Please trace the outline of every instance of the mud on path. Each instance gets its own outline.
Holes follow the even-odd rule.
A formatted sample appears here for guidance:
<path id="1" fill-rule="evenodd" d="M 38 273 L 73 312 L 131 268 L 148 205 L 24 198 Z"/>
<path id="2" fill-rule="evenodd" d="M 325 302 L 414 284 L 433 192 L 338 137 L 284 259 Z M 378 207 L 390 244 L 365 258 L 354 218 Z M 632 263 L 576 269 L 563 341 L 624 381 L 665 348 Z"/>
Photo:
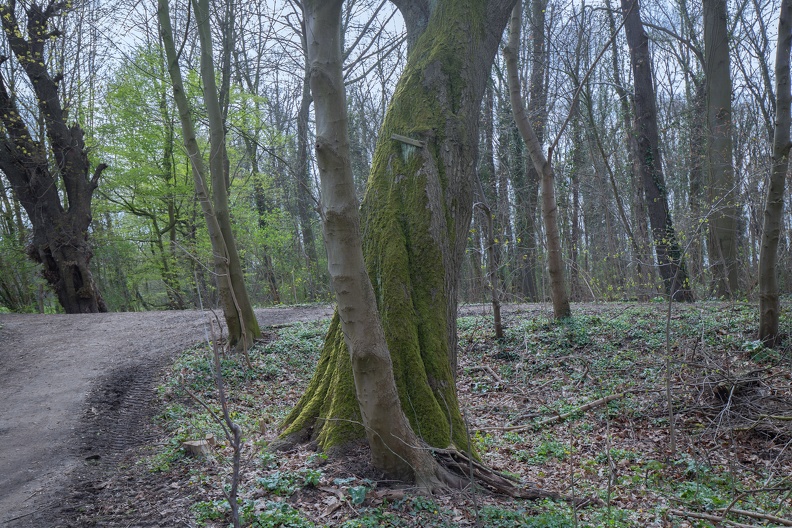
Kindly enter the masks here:
<path id="1" fill-rule="evenodd" d="M 149 441 L 154 386 L 162 368 L 179 352 L 204 339 L 206 324 L 212 312 L 178 311 L 79 315 L 20 315 L 0 314 L 0 526 L 57 526 L 57 513 L 64 503 L 64 495 L 77 488 L 91 466 L 111 467 L 128 449 Z M 260 309 L 255 311 L 262 327 L 331 317 L 333 308 L 327 306 Z"/>

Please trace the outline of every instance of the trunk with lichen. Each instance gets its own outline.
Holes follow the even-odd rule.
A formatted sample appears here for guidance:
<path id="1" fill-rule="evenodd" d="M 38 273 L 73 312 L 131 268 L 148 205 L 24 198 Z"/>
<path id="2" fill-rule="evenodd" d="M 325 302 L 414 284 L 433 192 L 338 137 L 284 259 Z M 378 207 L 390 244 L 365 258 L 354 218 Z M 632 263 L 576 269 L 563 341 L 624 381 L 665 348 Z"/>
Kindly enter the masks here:
<path id="1" fill-rule="evenodd" d="M 408 60 L 380 133 L 361 215 L 363 252 L 392 362 L 393 374 L 404 413 L 418 438 L 432 447 L 468 449 L 465 425 L 459 410 L 455 387 L 457 286 L 472 210 L 472 186 L 476 162 L 479 110 L 487 76 L 513 1 L 447 0 L 430 3 L 418 1 L 395 2 L 406 18 L 410 48 Z M 303 398 L 284 422 L 283 442 L 315 439 L 323 450 L 338 449 L 365 437 L 342 326 L 337 314 L 332 323 L 317 370 Z"/>

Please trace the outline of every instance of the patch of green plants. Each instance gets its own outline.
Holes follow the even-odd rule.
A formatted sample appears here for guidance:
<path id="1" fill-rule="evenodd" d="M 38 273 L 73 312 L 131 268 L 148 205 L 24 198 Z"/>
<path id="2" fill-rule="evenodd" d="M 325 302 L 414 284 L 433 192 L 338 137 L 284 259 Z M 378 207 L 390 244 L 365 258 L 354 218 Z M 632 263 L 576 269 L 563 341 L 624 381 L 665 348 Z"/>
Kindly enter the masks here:
<path id="1" fill-rule="evenodd" d="M 515 457 L 520 461 L 533 465 L 540 465 L 545 463 L 551 459 L 556 459 L 561 461 L 565 460 L 571 452 L 570 447 L 556 440 L 545 440 L 531 451 L 520 450 L 515 453 Z"/>
<path id="2" fill-rule="evenodd" d="M 303 468 L 295 472 L 277 470 L 257 479 L 257 484 L 272 493 L 279 496 L 290 496 L 298 489 L 305 487 L 314 487 L 318 485 L 323 473 L 319 470 L 308 468 Z"/>

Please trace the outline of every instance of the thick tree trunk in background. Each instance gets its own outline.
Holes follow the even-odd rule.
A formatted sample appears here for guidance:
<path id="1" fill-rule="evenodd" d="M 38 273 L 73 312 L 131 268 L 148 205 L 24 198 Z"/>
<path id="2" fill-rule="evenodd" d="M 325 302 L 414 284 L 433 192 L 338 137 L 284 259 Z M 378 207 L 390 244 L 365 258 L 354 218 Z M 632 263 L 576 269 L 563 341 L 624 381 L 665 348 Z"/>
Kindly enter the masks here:
<path id="1" fill-rule="evenodd" d="M 656 106 L 651 59 L 649 52 L 648 38 L 644 30 L 640 15 L 640 9 L 637 0 L 621 0 L 622 11 L 625 18 L 625 30 L 630 51 L 634 82 L 633 106 L 634 110 L 634 134 L 636 138 L 636 149 L 635 158 L 642 177 L 659 271 L 664 283 L 666 292 L 673 300 L 689 302 L 693 300 L 681 250 L 678 244 L 669 209 L 660 153 Z"/>
<path id="2" fill-rule="evenodd" d="M 508 45 L 504 49 L 504 55 L 506 59 L 510 97 L 514 114 L 515 121 L 532 159 L 537 172 L 541 174 L 542 208 L 547 240 L 548 268 L 550 277 L 551 293 L 555 318 L 569 317 L 571 313 L 568 294 L 565 283 L 563 258 L 554 185 L 555 177 L 551 161 L 546 158 L 542 150 L 542 146 L 525 111 L 522 100 L 517 62 L 517 53 L 520 37 L 522 10 L 519 0 L 511 17 Z"/>
<path id="3" fill-rule="evenodd" d="M 33 238 L 27 252 L 33 260 L 42 264 L 42 274 L 55 291 L 61 305 L 67 313 L 91 313 L 108 311 L 96 284 L 89 266 L 93 254 L 88 239 L 88 231 L 92 220 L 91 201 L 105 164 L 98 165 L 92 175 L 83 131 L 78 124 L 68 127 L 58 92 L 59 77 L 52 78 L 46 68 L 45 47 L 51 36 L 50 20 L 60 15 L 65 3 L 49 3 L 46 8 L 33 3 L 26 6 L 27 30 L 20 29 L 13 3 L 0 5 L 0 16 L 8 45 L 32 84 L 42 125 L 41 134 L 30 133 L 22 117 L 32 109 L 20 111 L 8 80 L 0 76 L 0 113 L 4 129 L 0 142 L 0 168 L 6 175 L 33 228 Z M 58 189 L 60 185 L 66 196 L 66 205 L 62 204 Z M 53 158 L 48 157 L 48 146 Z"/>
<path id="4" fill-rule="evenodd" d="M 790 87 L 790 54 L 792 50 L 792 0 L 782 0 L 779 19 L 778 40 L 775 66 L 776 88 L 776 111 L 772 165 L 765 208 L 759 268 L 759 305 L 760 317 L 758 337 L 768 346 L 775 346 L 779 340 L 779 327 L 780 307 L 776 268 L 779 241 L 783 217 L 785 182 L 789 164 L 791 115 L 792 95 Z"/>
<path id="5" fill-rule="evenodd" d="M 363 252 L 379 310 L 401 403 L 415 433 L 430 446 L 468 448 L 465 426 L 459 411 L 455 387 L 457 286 L 472 212 L 472 191 L 475 177 L 480 107 L 489 73 L 513 0 L 440 0 L 432 3 L 431 17 L 423 31 L 412 25 L 424 19 L 405 16 L 409 34 L 417 36 L 380 132 L 362 211 Z M 285 421 L 284 440 L 316 439 L 323 449 L 338 448 L 365 435 L 352 381 L 351 366 L 339 321 L 332 325 L 317 370 L 303 398 Z M 430 2 L 404 0 L 395 2 L 403 13 L 429 12 Z M 418 147 L 397 137 L 422 142 Z"/>
<path id="6" fill-rule="evenodd" d="M 714 292 L 717 296 L 732 297 L 739 291 L 739 277 L 737 235 L 738 198 L 732 161 L 732 115 L 731 108 L 732 86 L 730 71 L 729 48 L 727 21 L 727 0 L 703 0 L 703 16 L 705 55 L 707 133 L 707 166 L 709 202 L 712 209 L 712 215 L 709 221 L 708 254 L 713 277 Z"/>
<path id="7" fill-rule="evenodd" d="M 612 72 L 615 90 L 619 98 L 620 110 L 620 116 L 624 124 L 625 143 L 628 147 L 627 157 L 632 167 L 632 179 L 633 187 L 631 197 L 633 224 L 631 238 L 633 242 L 635 273 L 635 292 L 638 300 L 647 300 L 654 291 L 655 276 L 653 270 L 646 208 L 644 187 L 639 163 L 636 157 L 638 151 L 636 135 L 633 133 L 631 103 L 631 97 L 621 78 L 621 66 L 618 47 L 614 45 L 611 49 Z M 615 35 L 616 27 L 614 12 L 611 6 L 610 0 L 606 0 L 608 23 L 610 33 Z M 616 194 L 616 188 L 615 179 L 611 173 L 611 183 Z"/>

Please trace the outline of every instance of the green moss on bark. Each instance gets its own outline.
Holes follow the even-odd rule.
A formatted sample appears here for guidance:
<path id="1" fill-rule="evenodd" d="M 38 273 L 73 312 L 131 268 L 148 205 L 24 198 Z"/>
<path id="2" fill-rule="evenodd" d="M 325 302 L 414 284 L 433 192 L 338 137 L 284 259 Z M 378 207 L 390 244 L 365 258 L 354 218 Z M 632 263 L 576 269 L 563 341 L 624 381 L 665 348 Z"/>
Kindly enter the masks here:
<path id="1" fill-rule="evenodd" d="M 483 24 L 486 1 L 451 0 L 439 3 L 425 32 L 418 40 L 400 80 L 379 137 L 361 217 L 367 267 L 375 291 L 403 409 L 417 435 L 433 447 L 469 449 L 465 427 L 459 408 L 451 364 L 454 321 L 449 320 L 458 270 L 454 256 L 459 247 L 457 232 L 465 238 L 468 230 L 459 228 L 460 218 L 470 218 L 471 167 L 476 145 L 476 123 L 481 95 L 472 95 L 469 85 L 470 70 L 482 67 L 471 60 L 485 31 Z M 305 395 L 286 421 L 285 435 L 302 434 L 316 439 L 324 450 L 364 436 L 360 423 L 348 354 L 336 315 L 316 373 Z M 424 141 L 424 148 L 411 147 L 390 138 L 395 133 Z"/>

